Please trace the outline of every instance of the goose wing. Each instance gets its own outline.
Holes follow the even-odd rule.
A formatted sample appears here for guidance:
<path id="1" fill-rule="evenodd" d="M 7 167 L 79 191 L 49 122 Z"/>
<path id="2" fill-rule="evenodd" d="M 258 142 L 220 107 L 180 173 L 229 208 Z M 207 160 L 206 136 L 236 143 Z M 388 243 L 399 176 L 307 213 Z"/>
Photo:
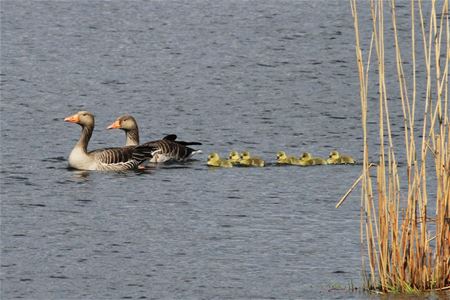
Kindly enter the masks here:
<path id="1" fill-rule="evenodd" d="M 156 154 L 162 157 L 161 161 L 172 160 L 178 160 L 182 161 L 188 158 L 197 151 L 191 148 L 177 142 L 178 141 L 173 141 L 169 139 L 163 139 L 161 140 L 153 141 L 145 143 L 137 147 L 145 147 L 152 150 L 153 154 L 152 155 L 147 149 L 147 155 L 151 155 L 152 157 Z"/>
<path id="2" fill-rule="evenodd" d="M 198 142 L 193 142 L 179 141 L 175 140 L 177 139 L 177 135 L 175 134 L 169 134 L 163 138 L 163 140 L 167 140 L 172 141 L 181 145 L 187 146 L 190 145 L 202 145 L 202 143 Z"/>
<path id="3" fill-rule="evenodd" d="M 107 148 L 99 149 L 89 152 L 89 156 L 90 156 L 97 162 L 99 170 L 125 170 L 137 168 L 142 161 L 136 159 L 132 157 L 135 146 L 127 146 L 127 147 L 123 147 Z"/>
<path id="4" fill-rule="evenodd" d="M 132 154 L 135 147 L 131 146 L 121 147 L 108 148 L 98 149 L 90 152 L 89 154 L 93 156 L 97 161 L 106 164 L 112 164 L 123 163 L 128 161 L 132 158 Z"/>
<path id="5" fill-rule="evenodd" d="M 90 152 L 89 155 L 93 157 L 98 163 L 99 169 L 104 170 L 124 170 L 137 168 L 141 163 L 148 159 L 151 159 L 158 150 L 152 147 L 152 145 L 148 145 L 146 146 L 131 146 L 121 147 L 107 148 L 95 150 Z"/>

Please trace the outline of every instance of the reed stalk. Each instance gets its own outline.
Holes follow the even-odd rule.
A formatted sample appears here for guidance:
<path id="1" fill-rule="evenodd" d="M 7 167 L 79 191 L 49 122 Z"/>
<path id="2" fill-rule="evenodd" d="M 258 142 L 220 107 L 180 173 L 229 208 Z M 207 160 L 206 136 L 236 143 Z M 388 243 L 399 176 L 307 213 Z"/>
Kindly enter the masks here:
<path id="1" fill-rule="evenodd" d="M 361 233 L 362 259 L 363 269 L 368 268 L 367 284 L 369 289 L 383 292 L 396 291 L 405 292 L 450 289 L 450 134 L 448 98 L 448 78 L 450 53 L 449 0 L 426 2 L 432 6 L 427 20 L 424 14 L 422 1 L 410 0 L 411 28 L 411 58 L 404 58 L 402 50 L 409 41 L 400 41 L 397 19 L 396 1 L 370 0 L 370 8 L 372 33 L 366 62 L 364 61 L 360 38 L 357 0 L 350 0 L 355 32 L 355 46 L 358 71 L 363 139 L 363 153 L 362 174 L 337 205 L 341 204 L 357 184 L 361 181 Z M 378 113 L 378 162 L 376 166 L 376 176 L 371 177 L 370 169 L 374 165 L 369 162 L 369 140 L 368 117 Z M 394 105 L 400 105 L 403 116 L 403 145 L 394 145 L 390 108 Z M 396 61 L 386 61 L 385 32 L 392 34 L 394 40 L 387 42 L 395 45 L 393 56 Z M 377 91 L 370 91 L 369 77 L 372 59 L 376 58 Z M 369 92 L 378 94 L 378 112 L 368 110 Z M 387 83 L 387 64 L 395 64 L 397 83 Z M 397 156 L 402 150 L 405 158 L 404 166 L 399 167 Z M 423 57 L 417 56 L 418 42 L 421 41 L 424 53 Z M 416 114 L 421 105 L 424 117 L 417 122 Z M 405 72 L 405 60 L 410 62 L 411 73 Z M 418 69 L 422 65 L 424 78 L 418 78 Z M 434 212 L 429 212 L 429 201 L 433 201 Z M 425 89 L 424 96 L 418 93 L 418 88 Z M 376 55 L 372 58 L 373 49 Z M 394 101 L 398 97 L 400 103 Z"/>

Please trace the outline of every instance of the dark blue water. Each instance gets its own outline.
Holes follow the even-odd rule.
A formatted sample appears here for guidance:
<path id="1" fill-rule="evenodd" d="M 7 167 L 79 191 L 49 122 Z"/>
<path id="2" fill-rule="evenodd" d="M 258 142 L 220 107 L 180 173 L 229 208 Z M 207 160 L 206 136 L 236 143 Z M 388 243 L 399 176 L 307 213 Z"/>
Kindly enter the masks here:
<path id="1" fill-rule="evenodd" d="M 323 157 L 336 148 L 361 160 L 362 136 L 360 125 L 359 88 L 354 49 L 354 33 L 349 3 L 343 1 L 1 1 L 1 8 L 1 235 L 2 299 L 256 299 L 365 298 L 369 295 L 348 292 L 347 285 L 361 286 L 359 234 L 359 190 L 355 191 L 338 211 L 334 206 L 361 172 L 361 166 L 278 167 L 272 164 L 279 149 L 298 156 L 304 150 Z M 142 142 L 174 133 L 184 140 L 202 142 L 203 153 L 190 163 L 165 166 L 143 172 L 129 172 L 124 174 L 68 171 L 66 159 L 79 135 L 79 126 L 62 122 L 63 118 L 83 109 L 95 112 L 97 125 L 89 149 L 121 145 L 126 141 L 122 133 L 105 129 L 119 114 L 130 113 L 139 121 Z M 231 150 L 248 150 L 270 162 L 266 168 L 209 169 L 206 165 L 206 155 L 214 150 L 225 156 Z M 401 109 L 394 109 L 394 131 L 401 139 Z M 376 138 L 376 126 L 369 128 Z"/>

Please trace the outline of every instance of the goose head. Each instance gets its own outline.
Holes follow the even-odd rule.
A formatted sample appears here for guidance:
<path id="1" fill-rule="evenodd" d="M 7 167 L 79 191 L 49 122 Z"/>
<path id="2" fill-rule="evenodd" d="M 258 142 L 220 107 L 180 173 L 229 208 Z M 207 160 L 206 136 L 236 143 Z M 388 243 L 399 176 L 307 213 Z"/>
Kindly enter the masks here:
<path id="1" fill-rule="evenodd" d="M 63 120 L 66 122 L 75 123 L 80 125 L 84 127 L 85 126 L 94 127 L 94 123 L 95 123 L 93 114 L 87 111 L 80 111 L 75 114 L 67 117 Z"/>
<path id="2" fill-rule="evenodd" d="M 132 116 L 128 115 L 125 115 L 118 117 L 111 125 L 106 128 L 109 129 L 121 129 L 125 131 L 129 131 L 132 130 L 137 129 L 137 125 L 136 121 Z"/>

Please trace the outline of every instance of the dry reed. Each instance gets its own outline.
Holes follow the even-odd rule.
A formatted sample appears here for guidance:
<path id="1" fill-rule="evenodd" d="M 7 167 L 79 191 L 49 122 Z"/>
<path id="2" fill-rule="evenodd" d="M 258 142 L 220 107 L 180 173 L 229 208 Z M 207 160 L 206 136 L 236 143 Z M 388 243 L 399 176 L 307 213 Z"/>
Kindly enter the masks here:
<path id="1" fill-rule="evenodd" d="M 394 291 L 405 292 L 450 289 L 450 134 L 448 98 L 448 70 L 450 55 L 449 0 L 426 2 L 431 6 L 429 19 L 425 20 L 422 1 L 410 0 L 411 32 L 411 58 L 404 59 L 400 45 L 408 41 L 400 41 L 397 25 L 395 0 L 370 0 L 370 5 L 372 33 L 366 61 L 364 61 L 361 46 L 356 0 L 350 0 L 355 32 L 356 54 L 359 78 L 363 137 L 363 156 L 362 174 L 349 191 L 361 180 L 361 244 L 366 254 L 362 255 L 363 270 L 368 268 L 367 285 L 369 289 L 385 292 Z M 368 117 L 378 114 L 379 134 L 377 140 L 379 144 L 378 162 L 376 166 L 376 175 L 373 180 L 370 175 Z M 389 108 L 394 104 L 401 105 L 403 116 L 404 145 L 394 145 Z M 387 84 L 386 65 L 395 63 L 400 104 L 388 99 L 388 92 L 394 83 Z M 385 34 L 389 30 L 393 37 L 395 61 L 385 62 Z M 373 49 L 376 55 L 377 91 L 369 91 L 369 76 Z M 369 111 L 369 92 L 376 92 L 378 97 L 378 112 Z M 405 167 L 398 167 L 397 154 L 404 149 Z M 416 88 L 419 80 L 427 83 L 423 98 Z M 429 201 L 435 202 L 435 217 L 429 218 Z M 424 58 L 416 57 L 417 43 L 422 43 Z M 423 120 L 416 121 L 417 109 L 423 104 Z M 412 71 L 405 75 L 404 60 L 409 61 Z M 418 66 L 424 66 L 424 78 L 418 78 Z M 402 180 L 406 180 L 406 184 L 401 185 Z M 388 8 L 391 13 L 384 13 Z M 422 58 L 423 64 L 417 63 Z"/>

